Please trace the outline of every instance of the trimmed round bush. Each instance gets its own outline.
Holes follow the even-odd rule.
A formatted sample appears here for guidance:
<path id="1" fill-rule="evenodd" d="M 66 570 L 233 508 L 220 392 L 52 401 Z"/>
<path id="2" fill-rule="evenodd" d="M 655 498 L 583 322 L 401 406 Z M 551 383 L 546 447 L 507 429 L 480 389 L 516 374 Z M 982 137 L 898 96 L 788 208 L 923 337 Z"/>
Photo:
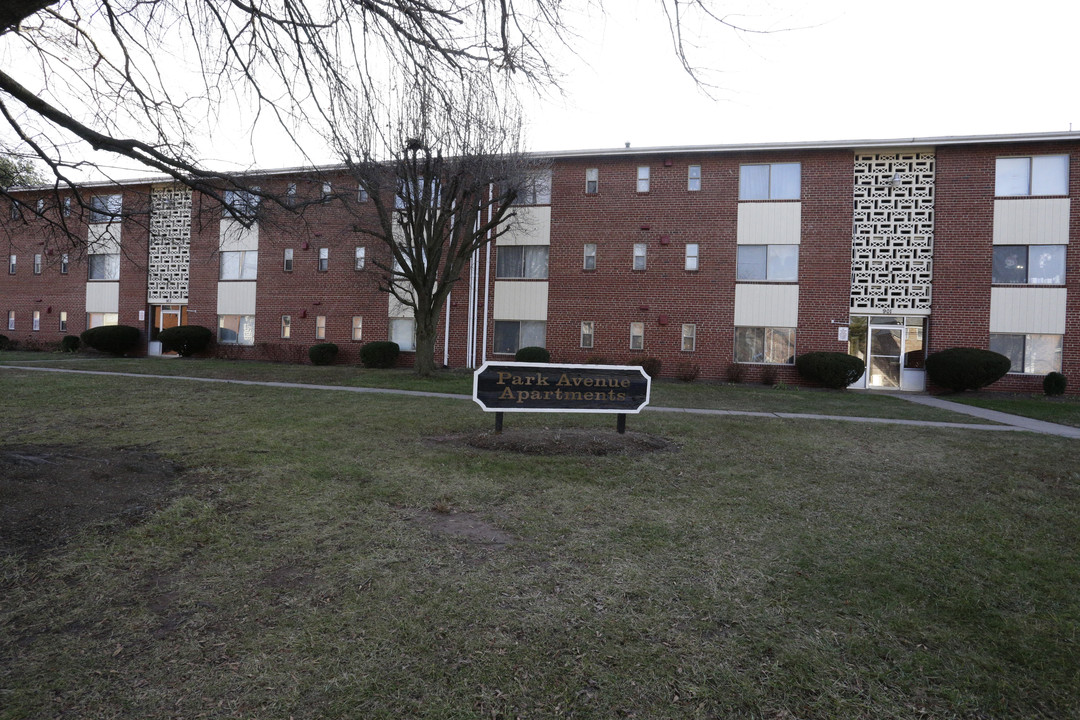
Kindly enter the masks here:
<path id="1" fill-rule="evenodd" d="M 400 349 L 397 343 L 390 341 L 375 341 L 364 344 L 360 350 L 361 363 L 368 368 L 390 368 L 395 367 L 400 353 Z"/>
<path id="2" fill-rule="evenodd" d="M 138 328 L 124 325 L 113 325 L 109 326 L 101 326 L 84 331 L 80 337 L 82 343 L 101 352 L 121 356 L 133 350 L 139 342 L 140 332 Z"/>
<path id="3" fill-rule="evenodd" d="M 519 362 L 542 363 L 550 363 L 550 352 L 545 348 L 537 346 L 528 346 L 519 349 L 515 354 L 515 361 Z"/>
<path id="4" fill-rule="evenodd" d="M 926 359 L 926 371 L 931 382 L 955 392 L 978 389 L 989 385 L 1003 377 L 1009 372 L 1011 365 L 1010 359 L 1002 354 L 983 349 L 962 347 L 948 349 L 929 355 Z"/>
<path id="5" fill-rule="evenodd" d="M 62 351 L 71 353 L 75 352 L 79 349 L 81 342 L 79 336 L 68 335 L 61 339 L 60 347 Z"/>
<path id="6" fill-rule="evenodd" d="M 337 345 L 333 343 L 320 343 L 310 347 L 308 352 L 309 358 L 314 365 L 329 365 L 333 363 L 338 355 L 339 349 Z"/>
<path id="7" fill-rule="evenodd" d="M 1043 386 L 1044 394 L 1048 396 L 1056 396 L 1063 395 L 1067 387 L 1067 380 L 1066 376 L 1059 372 L 1050 372 L 1045 377 L 1043 381 Z"/>
<path id="8" fill-rule="evenodd" d="M 161 343 L 163 352 L 175 352 L 184 358 L 205 351 L 210 345 L 214 338 L 214 333 L 206 327 L 195 325 L 182 325 L 162 330 L 156 339 Z"/>
<path id="9" fill-rule="evenodd" d="M 12 344 L 9 338 L 5 335 L 0 334 L 0 351 L 7 350 L 11 348 Z"/>
<path id="10" fill-rule="evenodd" d="M 795 362 L 796 368 L 802 378 L 816 383 L 828 388 L 843 389 L 850 385 L 861 377 L 866 368 L 863 359 L 841 352 L 821 352 L 806 353 L 797 357 Z"/>

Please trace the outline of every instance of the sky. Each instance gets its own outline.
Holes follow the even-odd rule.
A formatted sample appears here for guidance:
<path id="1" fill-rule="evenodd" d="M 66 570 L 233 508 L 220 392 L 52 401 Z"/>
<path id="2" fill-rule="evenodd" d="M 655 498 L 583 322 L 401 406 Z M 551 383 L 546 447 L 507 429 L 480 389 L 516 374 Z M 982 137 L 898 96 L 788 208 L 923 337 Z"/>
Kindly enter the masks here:
<path id="1" fill-rule="evenodd" d="M 1072 77 L 1077 68 L 1075 29 L 1080 25 L 1080 2 L 1032 0 L 1005 10 L 1004 4 L 918 0 L 895 2 L 834 0 L 753 2 L 723 3 L 740 23 L 774 31 L 767 34 L 736 33 L 722 28 L 710 27 L 694 60 L 708 72 L 715 99 L 708 98 L 675 62 L 664 18 L 650 0 L 608 0 L 606 17 L 594 17 L 577 47 L 577 57 L 566 58 L 565 99 L 530 101 L 530 147 L 535 151 L 613 148 L 628 142 L 637 147 L 899 138 L 1063 131 L 1080 127 L 1080 97 Z"/>

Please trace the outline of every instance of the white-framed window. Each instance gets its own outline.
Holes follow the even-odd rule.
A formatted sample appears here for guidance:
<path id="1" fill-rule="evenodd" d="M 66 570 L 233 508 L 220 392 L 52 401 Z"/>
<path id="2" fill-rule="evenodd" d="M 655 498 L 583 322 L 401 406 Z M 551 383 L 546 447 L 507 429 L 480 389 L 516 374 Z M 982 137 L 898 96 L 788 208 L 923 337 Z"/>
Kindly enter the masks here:
<path id="1" fill-rule="evenodd" d="M 362 203 L 367 202 L 370 198 L 368 191 L 362 187 L 358 187 L 357 201 Z"/>
<path id="2" fill-rule="evenodd" d="M 494 321 L 494 353 L 501 354 L 513 354 L 523 347 L 546 347 L 546 321 Z"/>
<path id="3" fill-rule="evenodd" d="M 328 271 L 328 267 L 329 249 L 324 247 L 318 249 L 317 271 L 324 272 Z"/>
<path id="4" fill-rule="evenodd" d="M 994 245 L 993 251 L 992 282 L 998 284 L 1036 284 L 1061 285 L 1065 283 L 1065 245 Z"/>
<path id="5" fill-rule="evenodd" d="M 119 280 L 120 258 L 119 253 L 95 253 L 88 256 L 88 280 Z"/>
<path id="6" fill-rule="evenodd" d="M 108 195 L 92 196 L 90 202 L 89 223 L 106 223 L 116 221 L 120 219 L 122 211 L 122 195 L 118 194 Z"/>
<path id="7" fill-rule="evenodd" d="M 800 198 L 801 163 L 745 164 L 740 167 L 740 200 L 795 200 Z"/>
<path id="8" fill-rule="evenodd" d="M 15 310 L 8 310 L 7 327 L 8 330 L 15 330 Z"/>
<path id="9" fill-rule="evenodd" d="M 585 243 L 583 247 L 583 270 L 596 270 L 597 250 L 597 245 L 594 243 Z"/>
<path id="10" fill-rule="evenodd" d="M 629 346 L 631 350 L 642 350 L 644 346 L 644 322 L 630 322 L 630 344 Z"/>
<path id="11" fill-rule="evenodd" d="M 105 326 L 111 326 L 118 325 L 118 313 L 87 313 L 87 329 Z"/>
<path id="12" fill-rule="evenodd" d="M 361 341 L 363 337 L 363 320 L 362 316 L 353 316 L 351 322 L 351 339 L 354 341 Z"/>
<path id="13" fill-rule="evenodd" d="M 293 248 L 285 248 L 283 255 L 283 272 L 292 272 L 293 268 L 294 252 Z"/>
<path id="14" fill-rule="evenodd" d="M 255 319 L 253 315 L 218 315 L 218 342 L 224 344 L 230 344 L 248 346 L 254 345 L 254 325 Z"/>
<path id="15" fill-rule="evenodd" d="M 42 255 L 39 253 L 34 255 L 33 264 L 33 274 L 38 275 L 42 274 Z"/>
<path id="16" fill-rule="evenodd" d="M 40 329 L 41 312 L 38 310 L 34 310 L 32 314 L 32 331 L 39 331 Z"/>
<path id="17" fill-rule="evenodd" d="M 688 171 L 687 190 L 692 192 L 701 191 L 701 165 L 688 165 Z"/>
<path id="18" fill-rule="evenodd" d="M 65 197 L 63 203 L 63 208 L 62 212 L 64 217 L 70 217 L 71 213 L 71 197 Z"/>
<path id="19" fill-rule="evenodd" d="M 797 281 L 798 277 L 798 245 L 739 245 L 737 252 L 737 280 L 747 281 L 762 280 L 781 282 Z"/>
<path id="20" fill-rule="evenodd" d="M 1062 349 L 1062 336 L 1054 334 L 1019 334 L 991 333 L 989 337 L 989 349 L 1008 357 L 1011 362 L 1010 372 L 1041 375 L 1061 371 Z"/>
<path id="21" fill-rule="evenodd" d="M 795 328 L 755 327 L 735 327 L 735 362 L 743 363 L 793 364 L 795 356 Z"/>
<path id="22" fill-rule="evenodd" d="M 17 268 L 17 257 L 14 253 L 9 256 L 9 275 L 15 275 Z"/>
<path id="23" fill-rule="evenodd" d="M 523 183 L 520 194 L 514 204 L 525 205 L 551 205 L 552 172 L 549 168 L 533 172 L 528 175 Z"/>
<path id="24" fill-rule="evenodd" d="M 226 190 L 224 194 L 223 217 L 231 217 L 239 219 L 251 219 L 256 217 L 260 199 L 257 194 L 259 187 L 253 187 L 251 191 L 241 190 Z"/>
<path id="25" fill-rule="evenodd" d="M 496 270 L 496 277 L 502 279 L 548 279 L 548 266 L 549 248 L 545 245 L 527 245 L 525 246 L 501 246 L 497 247 Z"/>
<path id="26" fill-rule="evenodd" d="M 582 321 L 580 331 L 580 347 L 590 349 L 594 347 L 595 331 L 594 333 L 595 325 L 594 321 Z"/>
<path id="27" fill-rule="evenodd" d="M 638 193 L 645 193 L 649 192 L 650 180 L 650 166 L 638 166 L 637 171 L 636 189 Z"/>
<path id="28" fill-rule="evenodd" d="M 366 260 L 366 246 L 358 246 L 355 248 L 354 263 L 354 270 L 360 270 L 364 269 Z"/>
<path id="29" fill-rule="evenodd" d="M 321 340 L 326 338 L 326 316 L 320 315 L 316 317 L 315 338 Z"/>
<path id="30" fill-rule="evenodd" d="M 287 184 L 286 192 L 285 205 L 292 206 L 296 203 L 297 187 L 297 182 L 291 182 Z"/>
<path id="31" fill-rule="evenodd" d="M 241 251 L 224 251 L 220 253 L 220 265 L 219 280 L 255 280 L 257 276 L 258 251 L 252 250 L 245 250 Z"/>
<path id="32" fill-rule="evenodd" d="M 283 339 L 289 339 L 291 336 L 291 315 L 283 315 L 281 318 L 281 333 L 280 337 Z"/>
<path id="33" fill-rule="evenodd" d="M 687 243 L 685 247 L 685 259 L 684 268 L 688 271 L 697 271 L 699 268 L 699 243 Z"/>
<path id="34" fill-rule="evenodd" d="M 61 333 L 67 331 L 67 321 L 68 319 L 66 311 L 60 311 L 58 315 L 58 322 L 59 326 L 58 328 Z"/>
<path id="35" fill-rule="evenodd" d="M 633 249 L 633 258 L 632 269 L 636 271 L 642 271 L 646 270 L 647 246 L 645 243 L 635 243 Z"/>
<path id="36" fill-rule="evenodd" d="M 389 323 L 389 340 L 396 343 L 401 351 L 408 352 L 414 352 L 416 348 L 415 335 L 415 322 L 414 318 L 407 318 L 390 318 Z"/>
<path id="37" fill-rule="evenodd" d="M 43 198 L 38 198 L 35 206 L 37 214 L 40 215 L 44 213 L 45 206 L 45 202 Z"/>
<path id="38" fill-rule="evenodd" d="M 321 194 L 321 198 L 323 202 L 328 202 L 332 198 L 333 192 L 332 184 L 328 181 L 322 183 Z"/>
<path id="39" fill-rule="evenodd" d="M 64 252 L 61 256 L 60 269 L 60 274 L 68 274 L 69 270 L 69 254 Z"/>
<path id="40" fill-rule="evenodd" d="M 590 168 L 585 170 L 585 190 L 586 194 L 598 194 L 599 168 Z"/>
<path id="41" fill-rule="evenodd" d="M 1043 156 L 997 158 L 995 172 L 995 195 L 1001 197 L 1068 195 L 1069 155 L 1047 155 Z"/>
<path id="42" fill-rule="evenodd" d="M 12 200 L 10 208 L 10 220 L 18 220 L 22 219 L 22 214 L 21 205 L 18 200 Z"/>
<path id="43" fill-rule="evenodd" d="M 681 350 L 685 352 L 692 352 L 696 350 L 696 324 L 682 324 L 682 331 Z"/>

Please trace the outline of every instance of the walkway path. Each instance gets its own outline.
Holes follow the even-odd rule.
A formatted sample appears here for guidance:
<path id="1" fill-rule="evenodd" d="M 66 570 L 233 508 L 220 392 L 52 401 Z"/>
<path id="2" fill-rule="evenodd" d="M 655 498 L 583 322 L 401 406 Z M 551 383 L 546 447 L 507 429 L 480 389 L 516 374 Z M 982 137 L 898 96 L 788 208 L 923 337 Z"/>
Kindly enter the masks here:
<path id="1" fill-rule="evenodd" d="M 1072 427 L 957 403 L 926 395 L 905 393 L 887 393 L 892 397 L 979 418 L 1001 424 L 995 425 L 971 423 L 963 423 L 800 413 L 763 412 L 693 408 L 647 407 L 648 412 L 682 413 L 717 416 L 743 416 L 806 420 L 824 420 L 977 430 L 986 431 L 1027 431 L 1080 440 L 1080 428 Z M 174 380 L 286 388 L 327 390 L 358 393 L 391 394 L 447 399 L 472 400 L 470 395 L 364 387 L 194 377 L 171 375 L 161 375 L 6 365 L 0 365 L 0 369 Z"/>

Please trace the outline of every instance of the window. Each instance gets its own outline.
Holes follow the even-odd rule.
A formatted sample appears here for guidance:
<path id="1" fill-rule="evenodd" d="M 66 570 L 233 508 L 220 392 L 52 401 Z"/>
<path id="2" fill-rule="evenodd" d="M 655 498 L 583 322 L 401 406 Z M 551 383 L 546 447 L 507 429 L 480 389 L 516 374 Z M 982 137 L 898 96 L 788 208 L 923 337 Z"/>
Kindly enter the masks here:
<path id="1" fill-rule="evenodd" d="M 546 343 L 546 321 L 494 321 L 494 352 L 501 354 L 513 354 L 523 347 L 544 347 Z"/>
<path id="2" fill-rule="evenodd" d="M 748 363 L 793 364 L 795 355 L 795 328 L 737 327 L 735 331 L 735 362 Z"/>
<path id="3" fill-rule="evenodd" d="M 64 199 L 63 204 L 63 208 L 62 212 L 64 217 L 69 217 L 71 213 L 71 198 L 69 197 Z"/>
<path id="4" fill-rule="evenodd" d="M 45 202 L 43 198 L 39 198 L 36 202 L 35 209 L 36 207 L 36 212 L 39 216 L 44 213 L 45 206 Z"/>
<path id="5" fill-rule="evenodd" d="M 89 223 L 103 223 L 112 222 L 120 219 L 122 208 L 122 195 L 118 194 L 113 195 L 99 196 L 91 196 L 89 219 Z"/>
<path id="6" fill-rule="evenodd" d="M 227 190 L 224 194 L 223 216 L 241 219 L 253 219 L 256 215 L 260 199 L 255 193 L 260 189 L 255 187 L 250 191 L 243 191 Z"/>
<path id="7" fill-rule="evenodd" d="M 66 252 L 61 255 L 60 270 L 60 274 L 68 274 L 69 268 L 69 256 Z"/>
<path id="8" fill-rule="evenodd" d="M 291 336 L 291 316 L 287 315 L 283 315 L 281 318 L 281 333 L 280 337 L 283 339 L 289 339 Z"/>
<path id="9" fill-rule="evenodd" d="M 15 311 L 9 309 L 8 315 L 7 330 L 15 330 Z"/>
<path id="10" fill-rule="evenodd" d="M 67 311 L 60 311 L 58 316 L 59 324 L 59 331 L 63 332 L 67 331 Z"/>
<path id="11" fill-rule="evenodd" d="M 294 181 L 287 184 L 285 204 L 288 206 L 292 206 L 295 204 L 297 191 L 297 185 Z"/>
<path id="12" fill-rule="evenodd" d="M 585 348 L 594 348 L 594 321 L 581 321 L 580 347 Z"/>
<path id="13" fill-rule="evenodd" d="M 552 170 L 543 170 L 531 174 L 526 178 L 516 203 L 523 205 L 549 205 L 551 201 Z"/>
<path id="14" fill-rule="evenodd" d="M 325 339 L 326 335 L 326 316 L 319 315 L 316 319 L 315 339 Z"/>
<path id="15" fill-rule="evenodd" d="M 1017 283 L 1062 285 L 1065 281 L 1065 245 L 995 245 L 993 251 L 993 261 L 992 282 L 1002 284 Z"/>
<path id="16" fill-rule="evenodd" d="M 254 345 L 254 315 L 218 315 L 218 342 L 224 344 L 231 344 L 249 346 Z"/>
<path id="17" fill-rule="evenodd" d="M 398 344 L 400 350 L 408 352 L 415 351 L 415 320 L 412 318 L 391 318 L 389 321 L 389 340 Z"/>
<path id="18" fill-rule="evenodd" d="M 20 220 L 22 216 L 21 206 L 18 200 L 13 200 L 11 204 L 10 211 L 10 220 Z"/>
<path id="19" fill-rule="evenodd" d="M 681 350 L 685 352 L 693 352 L 696 348 L 696 324 L 682 324 L 682 335 Z"/>
<path id="20" fill-rule="evenodd" d="M 645 193 L 649 191 L 650 175 L 650 168 L 647 166 L 639 166 L 637 169 L 637 177 L 636 190 L 640 193 Z"/>
<path id="21" fill-rule="evenodd" d="M 293 254 L 294 252 L 292 248 L 284 248 L 283 264 L 283 268 L 284 272 L 292 272 L 293 268 Z"/>
<path id="22" fill-rule="evenodd" d="M 357 198 L 358 202 L 367 202 L 370 198 L 368 191 L 362 187 L 358 187 L 358 191 Z"/>
<path id="23" fill-rule="evenodd" d="M 118 313 L 88 313 L 87 320 L 87 329 L 104 326 L 112 326 L 118 324 Z"/>
<path id="24" fill-rule="evenodd" d="M 644 343 L 644 322 L 632 322 L 630 325 L 630 350 L 642 350 Z"/>
<path id="25" fill-rule="evenodd" d="M 636 271 L 644 271 L 646 268 L 646 259 L 647 245 L 643 243 L 635 243 L 633 250 L 633 260 L 632 269 Z"/>
<path id="26" fill-rule="evenodd" d="M 1069 159 L 1067 155 L 1044 156 L 1009 158 L 998 158 L 996 162 L 995 195 L 1000 197 L 1025 196 L 1068 195 Z"/>
<path id="27" fill-rule="evenodd" d="M 599 172 L 598 168 L 591 168 L 586 170 L 586 188 L 585 190 L 586 194 L 598 194 L 598 182 Z"/>
<path id="28" fill-rule="evenodd" d="M 989 339 L 989 349 L 1009 357 L 1011 364 L 1010 372 L 1044 375 L 1050 372 L 1061 372 L 1062 336 L 1051 334 L 999 334 L 991 333 Z"/>
<path id="29" fill-rule="evenodd" d="M 362 331 L 363 323 L 362 316 L 352 316 L 351 333 L 351 339 L 354 341 L 362 341 Z"/>
<path id="30" fill-rule="evenodd" d="M 40 331 L 40 326 L 41 314 L 39 310 L 34 310 L 32 316 L 32 331 Z"/>
<path id="31" fill-rule="evenodd" d="M 117 253 L 99 253 L 88 255 L 89 270 L 88 275 L 89 280 L 119 280 L 120 255 Z"/>
<path id="32" fill-rule="evenodd" d="M 742 165 L 740 169 L 740 200 L 790 200 L 799 199 L 801 167 L 800 163 L 779 163 L 771 164 Z"/>
<path id="33" fill-rule="evenodd" d="M 739 245 L 737 253 L 737 280 L 764 280 L 780 282 L 796 281 L 798 276 L 798 245 Z"/>
<path id="34" fill-rule="evenodd" d="M 690 165 L 688 168 L 688 183 L 687 187 L 688 191 L 700 191 L 701 187 L 701 165 Z"/>
<path id="35" fill-rule="evenodd" d="M 33 273 L 36 275 L 40 275 L 42 272 L 42 254 L 35 254 L 33 262 Z"/>
<path id="36" fill-rule="evenodd" d="M 14 253 L 9 256 L 9 275 L 16 275 L 17 263 L 17 257 Z"/>
<path id="37" fill-rule="evenodd" d="M 258 252 L 254 250 L 246 250 L 242 251 L 224 251 L 220 253 L 220 280 L 255 280 L 257 275 Z"/>
<path id="38" fill-rule="evenodd" d="M 522 278 L 527 279 L 548 279 L 548 245 L 534 245 L 532 246 L 501 246 L 497 247 L 496 270 L 496 277 L 506 279 Z"/>
<path id="39" fill-rule="evenodd" d="M 328 255 L 329 251 L 328 248 L 319 248 L 317 270 L 321 272 L 326 272 L 328 269 Z"/>
<path id="40" fill-rule="evenodd" d="M 597 249 L 597 245 L 594 243 L 586 243 L 584 246 L 583 270 L 596 270 Z"/>
<path id="41" fill-rule="evenodd" d="M 327 202 L 331 199 L 332 195 L 332 184 L 329 182 L 324 182 L 322 185 L 321 194 L 321 198 L 323 202 Z"/>
<path id="42" fill-rule="evenodd" d="M 355 248 L 355 253 L 354 270 L 361 270 L 365 267 L 366 253 L 366 248 L 362 246 Z"/>
<path id="43" fill-rule="evenodd" d="M 690 271 L 697 271 L 699 268 L 699 244 L 695 243 L 688 243 L 685 248 L 685 270 Z"/>

